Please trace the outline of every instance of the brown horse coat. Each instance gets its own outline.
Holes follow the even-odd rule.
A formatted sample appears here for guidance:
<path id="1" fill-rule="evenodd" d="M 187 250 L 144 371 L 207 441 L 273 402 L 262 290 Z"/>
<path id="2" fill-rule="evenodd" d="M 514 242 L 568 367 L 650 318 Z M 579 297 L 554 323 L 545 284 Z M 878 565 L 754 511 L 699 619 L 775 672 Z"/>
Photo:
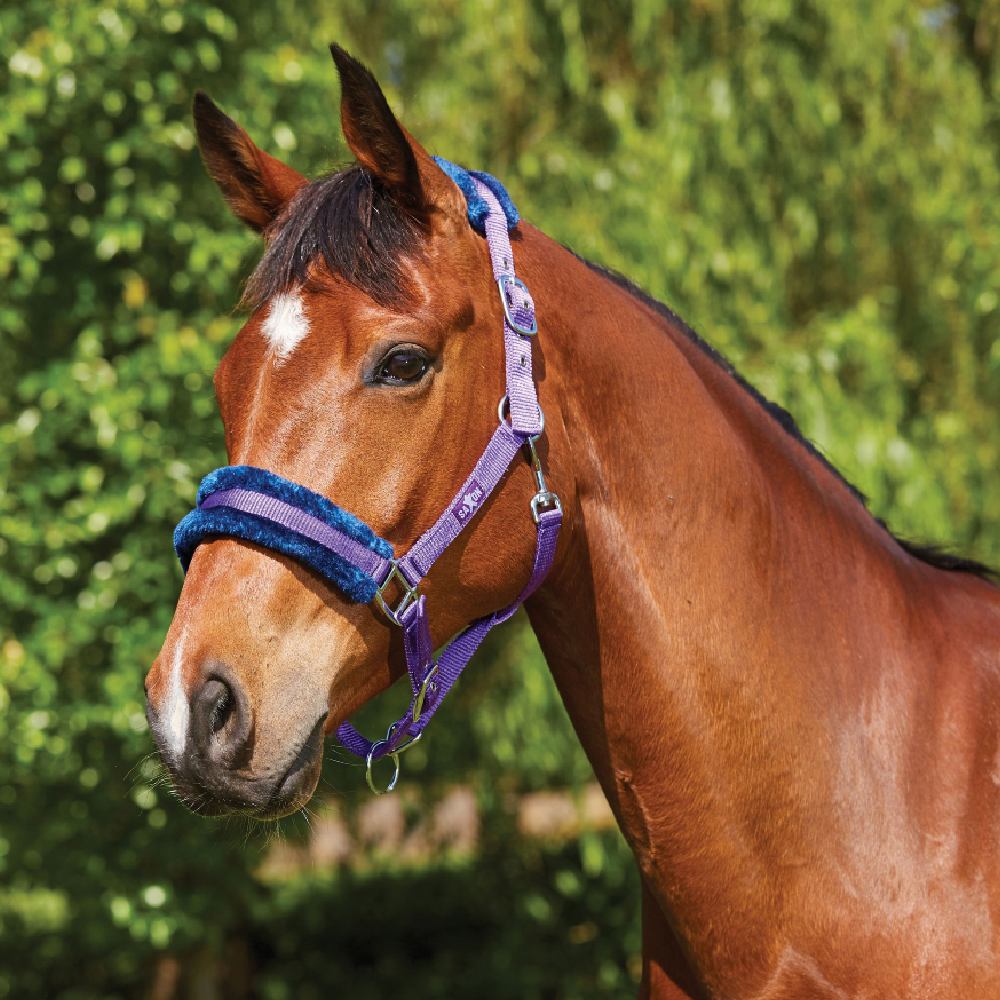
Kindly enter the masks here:
<path id="1" fill-rule="evenodd" d="M 542 326 L 534 357 L 547 428 L 546 468 L 567 512 L 555 568 L 527 609 L 570 717 L 639 864 L 643 880 L 644 995 L 655 997 L 999 997 L 1000 591 L 975 573 L 941 569 L 910 551 L 873 519 L 852 489 L 667 313 L 522 223 L 514 243 L 517 269 L 533 292 Z M 492 430 L 502 379 L 501 313 L 484 244 L 467 226 L 462 195 L 396 121 L 371 75 L 338 49 L 344 132 L 360 163 L 326 194 L 265 153 L 204 97 L 195 102 L 202 155 L 238 216 L 266 234 L 269 250 L 250 290 L 260 300 L 215 375 L 230 461 L 266 467 L 335 499 L 403 550 L 431 523 L 461 483 Z M 271 815 L 297 809 L 316 788 L 324 734 L 400 674 L 398 639 L 368 606 L 350 605 L 291 561 L 245 543 L 220 539 L 198 549 L 147 688 L 153 730 L 182 795 L 197 809 Z M 515 468 L 474 524 L 431 572 L 426 588 L 435 642 L 515 597 L 529 574 L 534 534 L 527 503 L 534 488 L 527 464 Z M 293 256 L 317 210 L 337 225 L 329 253 Z M 402 350 L 423 361 L 419 379 L 390 382 L 385 359 Z"/>

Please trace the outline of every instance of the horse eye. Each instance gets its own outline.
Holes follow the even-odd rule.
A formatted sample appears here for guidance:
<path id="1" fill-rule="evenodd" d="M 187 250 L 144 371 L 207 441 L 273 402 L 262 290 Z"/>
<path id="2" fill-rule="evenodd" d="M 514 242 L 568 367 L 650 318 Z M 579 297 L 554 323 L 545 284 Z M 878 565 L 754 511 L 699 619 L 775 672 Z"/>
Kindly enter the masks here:
<path id="1" fill-rule="evenodd" d="M 428 360 L 422 352 L 410 349 L 404 349 L 392 353 L 381 362 L 377 374 L 379 380 L 391 384 L 402 384 L 413 383 L 419 380 L 428 370 Z"/>

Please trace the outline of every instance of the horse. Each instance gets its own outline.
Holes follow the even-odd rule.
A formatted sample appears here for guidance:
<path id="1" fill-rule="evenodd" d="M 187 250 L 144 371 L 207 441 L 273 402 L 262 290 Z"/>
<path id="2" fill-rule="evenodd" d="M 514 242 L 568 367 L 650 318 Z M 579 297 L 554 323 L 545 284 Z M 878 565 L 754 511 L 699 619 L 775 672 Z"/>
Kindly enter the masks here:
<path id="1" fill-rule="evenodd" d="M 790 416 L 761 397 L 671 312 L 619 276 L 587 262 L 522 220 L 509 233 L 515 264 L 537 307 L 540 333 L 527 341 L 545 432 L 533 461 L 514 461 L 420 585 L 431 647 L 519 599 L 538 553 L 530 503 L 541 472 L 561 502 L 562 527 L 544 580 L 525 605 L 562 700 L 641 873 L 644 998 L 1000 997 L 1000 591 L 982 565 L 901 541 L 869 512 L 862 498 L 800 434 Z M 235 215 L 265 239 L 265 253 L 245 288 L 250 314 L 214 374 L 229 460 L 301 485 L 318 504 L 335 500 L 400 552 L 413 544 L 448 504 L 497 425 L 495 401 L 504 393 L 504 302 L 496 292 L 488 243 L 469 225 L 469 200 L 452 177 L 397 121 L 372 73 L 343 50 L 332 46 L 342 90 L 341 125 L 355 164 L 313 182 L 261 149 L 202 93 L 193 110 L 201 156 Z M 277 816 L 299 809 L 317 787 L 325 736 L 405 671 L 405 642 L 372 605 L 349 599 L 295 556 L 249 538 L 204 537 L 193 554 L 168 634 L 145 682 L 151 729 L 180 796 L 197 812 Z"/>

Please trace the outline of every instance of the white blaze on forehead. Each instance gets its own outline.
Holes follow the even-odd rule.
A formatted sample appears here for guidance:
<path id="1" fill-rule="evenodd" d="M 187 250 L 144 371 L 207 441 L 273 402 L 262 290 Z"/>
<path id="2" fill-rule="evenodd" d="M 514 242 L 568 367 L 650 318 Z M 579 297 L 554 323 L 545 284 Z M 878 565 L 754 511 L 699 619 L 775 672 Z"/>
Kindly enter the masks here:
<path id="1" fill-rule="evenodd" d="M 272 300 L 262 327 L 262 333 L 280 360 L 287 358 L 309 331 L 309 324 L 304 312 L 302 298 L 298 292 L 289 292 L 277 295 Z"/>
<path id="2" fill-rule="evenodd" d="M 189 719 L 189 704 L 183 685 L 183 653 L 185 636 L 183 632 L 175 648 L 170 675 L 166 706 L 163 713 L 164 731 L 169 748 L 174 757 L 180 757 L 184 749 Z"/>

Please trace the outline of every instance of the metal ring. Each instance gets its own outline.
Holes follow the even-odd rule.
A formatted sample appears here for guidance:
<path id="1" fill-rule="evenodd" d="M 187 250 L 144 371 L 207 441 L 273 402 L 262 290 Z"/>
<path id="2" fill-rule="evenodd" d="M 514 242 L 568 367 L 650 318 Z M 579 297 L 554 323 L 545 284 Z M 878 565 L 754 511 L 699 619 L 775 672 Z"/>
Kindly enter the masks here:
<path id="1" fill-rule="evenodd" d="M 509 405 L 509 397 L 505 393 L 500 400 L 498 406 L 498 421 L 502 424 L 507 423 L 505 412 Z M 536 434 L 530 436 L 536 439 L 544 433 L 545 425 L 545 415 L 540 404 L 536 404 L 539 416 L 539 429 Z"/>
<path id="2" fill-rule="evenodd" d="M 393 791 L 397 784 L 400 773 L 400 766 L 399 753 L 394 751 L 384 755 L 392 759 L 394 767 L 392 778 L 384 789 L 379 789 L 374 782 L 372 772 L 372 767 L 374 760 L 374 755 L 378 748 L 385 744 L 386 740 L 381 740 L 374 743 L 366 758 L 366 781 L 371 791 L 376 795 L 380 795 L 384 793 Z"/>

